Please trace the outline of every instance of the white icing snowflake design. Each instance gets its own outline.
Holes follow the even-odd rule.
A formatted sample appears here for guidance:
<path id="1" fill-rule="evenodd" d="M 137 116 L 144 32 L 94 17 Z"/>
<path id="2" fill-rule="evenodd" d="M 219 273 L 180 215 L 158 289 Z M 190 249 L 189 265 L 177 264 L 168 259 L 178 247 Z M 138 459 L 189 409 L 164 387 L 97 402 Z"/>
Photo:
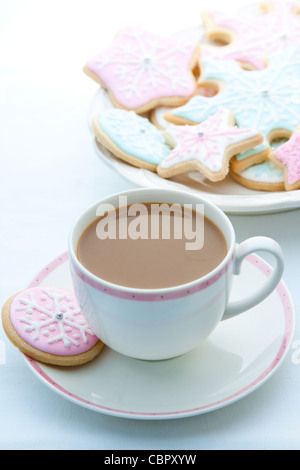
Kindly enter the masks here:
<path id="1" fill-rule="evenodd" d="M 216 25 L 227 28 L 233 31 L 234 37 L 233 43 L 223 47 L 210 48 L 205 52 L 216 59 L 232 59 L 252 64 L 256 69 L 262 69 L 266 66 L 265 61 L 269 56 L 277 51 L 300 43 L 300 36 L 299 5 L 293 1 L 272 0 L 263 5 L 258 5 L 258 9 L 261 10 L 261 14 L 249 15 L 249 12 L 242 12 L 236 16 L 232 17 L 221 12 L 215 11 L 209 13 L 212 17 Z"/>
<path id="2" fill-rule="evenodd" d="M 269 160 L 260 164 L 254 165 L 243 171 L 238 174 L 243 177 L 250 180 L 268 183 L 274 183 L 283 182 L 284 180 L 283 172 L 278 168 Z"/>
<path id="3" fill-rule="evenodd" d="M 245 71 L 234 61 L 221 61 L 210 59 L 203 59 L 203 69 L 202 80 L 217 79 L 225 82 L 225 88 L 216 95 L 210 98 L 199 96 L 193 97 L 187 104 L 172 111 L 172 115 L 181 117 L 193 123 L 199 123 L 218 110 L 222 106 L 229 107 L 234 113 L 237 125 L 241 127 L 250 127 L 260 130 L 264 137 L 264 148 L 269 148 L 268 136 L 274 129 L 285 129 L 291 132 L 299 125 L 300 119 L 300 48 L 288 48 L 272 56 L 267 68 L 259 71 Z M 246 155 L 250 156 L 258 152 L 254 149 L 251 155 Z M 238 157 L 243 159 L 243 153 Z"/>
<path id="4" fill-rule="evenodd" d="M 100 126 L 117 146 L 126 153 L 153 164 L 158 164 L 170 153 L 171 149 L 165 140 L 163 132 L 151 123 L 148 119 L 138 115 L 133 111 L 129 111 L 113 108 L 105 111 L 98 116 Z"/>
<path id="5" fill-rule="evenodd" d="M 24 331 L 30 339 L 32 344 L 39 342 L 39 348 L 50 352 L 54 352 L 49 347 L 56 343 L 58 348 L 62 349 L 69 348 L 73 345 L 79 348 L 88 343 L 87 335 L 94 337 L 93 342 L 97 340 L 93 332 L 87 324 L 79 308 L 73 295 L 58 289 L 40 288 L 42 289 L 33 289 L 20 294 L 14 301 L 14 314 L 17 318 L 13 316 L 12 319 L 19 330 L 23 327 L 23 332 L 18 333 L 22 336 Z"/>
<path id="6" fill-rule="evenodd" d="M 135 109 L 154 99 L 172 96 L 190 97 L 196 89 L 196 83 L 190 70 L 190 63 L 197 46 L 182 39 L 163 38 L 141 29 L 128 27 L 121 30 L 115 39 L 114 43 L 109 49 L 88 62 L 87 66 L 89 70 L 98 76 L 101 80 L 112 92 L 119 103 L 127 109 Z"/>
<path id="7" fill-rule="evenodd" d="M 210 172 L 215 173 L 214 178 L 217 178 L 217 172 L 227 172 L 228 161 L 227 150 L 232 145 L 237 144 L 252 147 L 251 140 L 254 136 L 258 142 L 260 134 L 255 130 L 247 128 L 241 129 L 235 126 L 229 124 L 232 119 L 232 114 L 230 110 L 221 107 L 218 112 L 200 124 L 196 125 L 173 126 L 169 126 L 167 130 L 174 140 L 176 146 L 169 156 L 164 159 L 160 166 L 161 169 L 165 169 L 188 162 L 200 162 L 203 173 L 206 174 L 206 169 Z M 220 178 L 224 177 L 223 173 Z"/>

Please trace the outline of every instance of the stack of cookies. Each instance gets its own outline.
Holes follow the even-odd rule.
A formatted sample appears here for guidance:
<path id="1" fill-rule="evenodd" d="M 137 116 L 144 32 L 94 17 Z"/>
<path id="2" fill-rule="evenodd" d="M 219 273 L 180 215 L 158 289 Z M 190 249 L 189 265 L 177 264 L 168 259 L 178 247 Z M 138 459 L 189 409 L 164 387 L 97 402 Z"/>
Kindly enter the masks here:
<path id="1" fill-rule="evenodd" d="M 293 3 L 274 0 L 260 6 L 252 19 L 242 13 L 233 18 L 219 12 L 203 12 L 202 16 L 205 33 L 209 40 L 218 41 L 221 45 L 191 43 L 188 39 L 173 37 L 164 38 L 138 28 L 125 27 L 118 34 L 110 47 L 89 61 L 84 68 L 85 73 L 107 90 L 113 106 L 93 118 L 93 129 L 97 140 L 116 156 L 132 165 L 154 171 L 164 179 L 192 171 L 197 171 L 211 182 L 221 182 L 229 173 L 235 181 L 251 189 L 271 191 L 288 191 L 300 189 L 300 7 Z"/>

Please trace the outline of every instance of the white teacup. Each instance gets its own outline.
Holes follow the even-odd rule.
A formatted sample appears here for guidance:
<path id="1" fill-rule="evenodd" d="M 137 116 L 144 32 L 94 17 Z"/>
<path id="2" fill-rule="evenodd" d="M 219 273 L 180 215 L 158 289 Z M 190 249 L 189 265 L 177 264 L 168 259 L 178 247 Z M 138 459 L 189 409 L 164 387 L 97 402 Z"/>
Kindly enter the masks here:
<path id="1" fill-rule="evenodd" d="M 220 322 L 250 309 L 263 300 L 275 289 L 282 276 L 284 263 L 281 247 L 273 239 L 262 237 L 250 238 L 237 245 L 235 239 L 235 232 L 229 219 L 218 207 L 202 198 L 183 191 L 164 189 L 137 189 L 112 195 L 94 204 L 83 213 L 71 232 L 69 240 L 69 259 L 75 293 L 83 314 L 96 335 L 110 348 L 124 355 L 145 360 L 160 360 L 179 356 L 193 349 L 209 336 Z M 78 242 L 82 233 L 97 217 L 97 210 L 100 204 L 111 204 L 117 209 L 121 195 L 127 197 L 128 204 L 158 201 L 171 204 L 178 203 L 183 206 L 187 204 L 204 204 L 204 214 L 217 225 L 226 239 L 228 251 L 222 262 L 210 273 L 196 280 L 180 286 L 155 289 L 136 289 L 117 285 L 99 278 L 87 270 L 79 261 L 76 255 Z M 240 274 L 240 267 L 245 257 L 255 251 L 267 251 L 275 257 L 275 265 L 271 275 L 257 291 L 243 300 L 233 302 L 229 300 L 233 276 Z"/>

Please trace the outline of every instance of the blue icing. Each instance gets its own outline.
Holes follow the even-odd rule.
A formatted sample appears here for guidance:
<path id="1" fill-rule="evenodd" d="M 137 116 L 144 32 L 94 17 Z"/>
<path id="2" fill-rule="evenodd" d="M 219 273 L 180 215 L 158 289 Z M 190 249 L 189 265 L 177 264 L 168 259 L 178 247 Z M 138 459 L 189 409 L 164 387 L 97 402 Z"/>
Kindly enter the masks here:
<path id="1" fill-rule="evenodd" d="M 268 149 L 269 148 L 269 144 L 267 142 L 263 142 L 263 143 L 248 150 L 240 154 L 236 155 L 236 159 L 239 160 L 250 157 L 250 156 L 255 155 L 264 151 Z"/>
<path id="2" fill-rule="evenodd" d="M 280 128 L 293 132 L 300 123 L 300 48 L 292 47 L 276 53 L 272 56 L 266 69 L 254 71 L 247 71 L 241 68 L 236 61 L 226 60 L 202 59 L 203 73 L 201 79 L 206 80 L 216 79 L 225 82 L 225 87 L 217 95 L 208 98 L 198 95 L 192 98 L 187 104 L 172 111 L 173 115 L 187 119 L 195 123 L 203 122 L 210 115 L 216 113 L 219 108 L 224 106 L 232 110 L 235 116 L 236 124 L 240 127 L 249 127 L 259 130 L 263 135 L 265 148 L 269 147 L 268 136 L 272 130 Z M 259 147 L 250 154 L 258 153 Z M 238 157 L 243 158 L 244 154 Z"/>
<path id="3" fill-rule="evenodd" d="M 278 183 L 284 181 L 284 176 L 282 170 L 276 167 L 271 161 L 268 160 L 260 164 L 254 165 L 248 168 L 240 173 L 245 178 L 255 181 L 259 181 L 267 183 Z"/>
<path id="4" fill-rule="evenodd" d="M 112 108 L 105 111 L 98 116 L 99 123 L 102 129 L 119 148 L 126 153 L 150 163 L 158 165 L 163 159 L 169 155 L 171 149 L 165 141 L 163 132 L 158 129 L 147 119 L 138 115 L 133 111 L 128 111 L 116 108 Z"/>
<path id="5" fill-rule="evenodd" d="M 261 177 L 265 174 L 271 175 L 275 177 L 282 177 L 283 174 L 281 170 L 275 166 L 272 162 L 268 161 L 267 161 L 260 164 L 254 166 L 256 167 L 252 167 L 252 169 L 256 177 Z"/>

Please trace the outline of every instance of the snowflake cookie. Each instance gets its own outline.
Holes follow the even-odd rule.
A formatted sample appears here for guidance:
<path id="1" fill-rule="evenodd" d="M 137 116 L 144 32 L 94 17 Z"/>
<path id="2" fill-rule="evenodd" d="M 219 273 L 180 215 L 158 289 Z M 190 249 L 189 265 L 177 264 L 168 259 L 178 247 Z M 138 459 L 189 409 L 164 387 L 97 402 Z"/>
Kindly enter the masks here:
<path id="1" fill-rule="evenodd" d="M 239 128 L 234 125 L 234 114 L 229 110 L 221 107 L 216 114 L 209 117 L 203 122 L 197 125 L 169 126 L 166 132 L 170 137 L 174 147 L 172 151 L 161 163 L 157 169 L 157 173 L 163 177 L 168 177 L 189 171 L 198 170 L 211 181 L 219 181 L 224 179 L 228 172 L 230 158 L 238 152 L 251 148 L 259 144 L 263 139 L 262 135 L 258 131 L 247 128 Z"/>
<path id="2" fill-rule="evenodd" d="M 292 45 L 300 44 L 300 17 L 299 19 L 300 5 L 293 1 L 273 0 L 257 5 L 256 10 L 249 8 L 232 17 L 227 14 L 216 11 L 206 11 L 202 13 L 203 22 L 207 38 L 227 43 L 222 47 L 207 47 L 203 49 L 203 54 L 217 59 L 236 60 L 242 64 L 245 68 L 256 69 L 262 69 L 266 67 L 266 59 L 276 52 Z"/>
<path id="3" fill-rule="evenodd" d="M 270 143 L 274 138 L 289 137 L 299 124 L 300 120 L 300 47 L 290 47 L 271 56 L 267 68 L 262 70 L 249 71 L 242 69 L 236 61 L 228 60 L 224 61 L 202 58 L 200 82 L 218 87 L 218 93 L 214 96 L 209 98 L 198 95 L 190 99 L 188 103 L 169 112 L 163 117 L 168 121 L 177 124 L 187 123 L 192 124 L 199 123 L 215 112 L 221 107 L 228 107 L 233 111 L 238 127 L 250 127 L 259 130 L 264 137 L 263 143 L 250 151 L 240 154 L 233 158 L 232 163 L 234 171 L 239 172 L 253 165 L 267 160 L 271 150 Z"/>
<path id="4" fill-rule="evenodd" d="M 117 108 L 112 108 L 106 110 L 95 117 L 92 124 L 93 131 L 98 141 L 114 155 L 136 167 L 148 169 L 155 172 L 157 165 L 170 153 L 171 149 L 165 140 L 164 133 L 147 119 L 137 114 L 133 111 L 128 111 Z"/>
<path id="5" fill-rule="evenodd" d="M 283 143 L 270 153 L 270 158 L 277 167 L 283 171 L 284 175 L 284 185 L 286 190 L 289 191 L 297 189 L 300 189 L 300 127 L 298 127 L 287 142 Z"/>
<path id="6" fill-rule="evenodd" d="M 230 169 L 230 174 L 232 178 L 244 187 L 258 191 L 284 191 L 284 176 L 282 170 L 277 167 L 269 160 L 252 166 L 238 173 Z"/>
<path id="7" fill-rule="evenodd" d="M 197 63 L 199 55 L 199 45 L 180 38 L 163 38 L 152 33 L 135 27 L 125 27 L 119 32 L 110 48 L 88 61 L 84 68 L 84 72 L 107 89 L 114 105 L 121 108 L 135 111 L 140 114 L 145 112 L 159 105 L 178 106 L 187 101 L 194 93 L 196 89 L 196 80 L 192 72 Z"/>
<path id="8" fill-rule="evenodd" d="M 154 125 L 160 129 L 164 130 L 168 126 L 168 122 L 164 119 L 164 115 L 172 109 L 172 107 L 162 106 L 158 106 L 151 111 L 150 116 L 150 120 Z M 197 89 L 196 94 L 198 94 L 202 96 L 210 97 L 215 95 L 216 91 L 214 87 L 198 86 Z"/>
<path id="9" fill-rule="evenodd" d="M 95 335 L 86 322 L 77 304 L 74 294 L 63 289 L 44 287 L 34 287 L 21 292 L 9 299 L 4 306 L 2 312 L 2 321 L 4 330 L 9 340 L 25 354 L 34 359 L 43 362 L 56 365 L 67 366 L 81 365 L 95 358 L 101 351 L 103 344 Z"/>

